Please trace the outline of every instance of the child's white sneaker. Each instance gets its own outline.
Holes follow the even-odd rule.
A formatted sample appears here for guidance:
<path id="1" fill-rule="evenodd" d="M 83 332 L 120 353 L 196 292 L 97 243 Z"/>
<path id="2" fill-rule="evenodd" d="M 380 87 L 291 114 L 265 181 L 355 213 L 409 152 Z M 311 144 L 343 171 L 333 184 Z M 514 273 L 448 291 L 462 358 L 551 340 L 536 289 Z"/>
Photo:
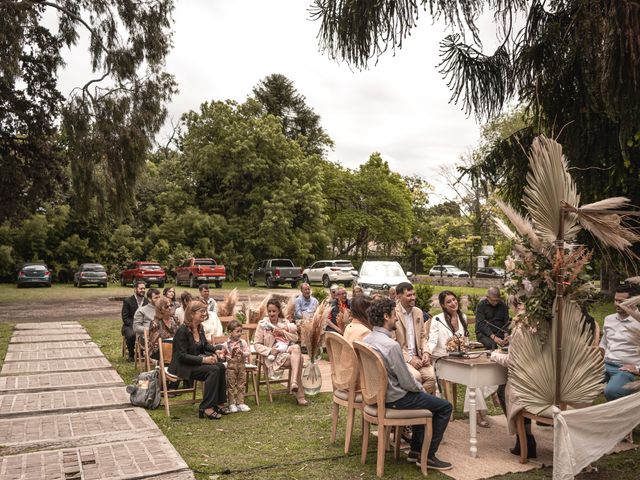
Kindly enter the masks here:
<path id="1" fill-rule="evenodd" d="M 275 356 L 274 354 L 271 354 L 267 356 L 267 359 L 270 361 L 274 361 L 276 357 Z"/>
<path id="2" fill-rule="evenodd" d="M 235 404 L 231 404 L 229 407 L 229 411 L 232 413 L 236 413 L 240 410 L 238 408 Z"/>
<path id="3" fill-rule="evenodd" d="M 237 405 L 237 410 L 240 412 L 247 412 L 251 410 L 250 407 L 243 403 Z"/>

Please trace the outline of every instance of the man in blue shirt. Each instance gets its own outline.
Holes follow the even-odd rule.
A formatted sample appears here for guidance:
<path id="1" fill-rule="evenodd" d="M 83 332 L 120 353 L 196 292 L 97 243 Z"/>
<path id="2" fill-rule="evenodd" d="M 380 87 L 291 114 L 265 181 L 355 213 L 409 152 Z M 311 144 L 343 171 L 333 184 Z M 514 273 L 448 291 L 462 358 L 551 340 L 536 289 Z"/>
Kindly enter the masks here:
<path id="1" fill-rule="evenodd" d="M 315 297 L 311 296 L 311 286 L 307 283 L 303 283 L 300 287 L 301 293 L 295 300 L 295 306 L 294 317 L 297 322 L 305 318 L 311 318 L 318 306 L 318 301 Z"/>
<path id="2" fill-rule="evenodd" d="M 432 412 L 432 422 L 433 432 L 428 454 L 427 464 L 428 468 L 438 470 L 448 470 L 452 468 L 451 463 L 436 458 L 436 453 L 448 424 L 452 410 L 452 405 L 447 401 L 426 393 L 422 385 L 416 380 L 407 367 L 400 345 L 392 337 L 392 332 L 395 328 L 397 317 L 395 313 L 395 302 L 387 298 L 381 298 L 373 302 L 369 310 L 369 320 L 373 327 L 373 331 L 362 340 L 368 344 L 379 353 L 383 361 L 388 377 L 388 386 L 386 394 L 386 407 L 396 409 L 426 409 Z M 420 455 L 424 438 L 424 425 L 414 425 L 410 451 L 407 458 L 408 462 L 414 462 L 419 465 L 421 460 Z"/>

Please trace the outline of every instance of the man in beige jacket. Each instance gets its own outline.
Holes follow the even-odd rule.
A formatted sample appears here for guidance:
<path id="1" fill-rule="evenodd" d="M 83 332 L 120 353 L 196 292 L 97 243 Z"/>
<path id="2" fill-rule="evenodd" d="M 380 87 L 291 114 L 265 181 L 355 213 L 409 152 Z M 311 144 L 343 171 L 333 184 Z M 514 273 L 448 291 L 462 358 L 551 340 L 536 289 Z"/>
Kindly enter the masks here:
<path id="1" fill-rule="evenodd" d="M 417 381 L 422 384 L 426 392 L 434 394 L 436 389 L 435 372 L 427 352 L 428 334 L 431 320 L 424 322 L 422 310 L 416 307 L 416 294 L 412 284 L 407 282 L 402 282 L 395 287 L 397 295 L 395 312 L 397 319 L 395 334 L 395 338 L 400 345 L 409 370 Z"/>

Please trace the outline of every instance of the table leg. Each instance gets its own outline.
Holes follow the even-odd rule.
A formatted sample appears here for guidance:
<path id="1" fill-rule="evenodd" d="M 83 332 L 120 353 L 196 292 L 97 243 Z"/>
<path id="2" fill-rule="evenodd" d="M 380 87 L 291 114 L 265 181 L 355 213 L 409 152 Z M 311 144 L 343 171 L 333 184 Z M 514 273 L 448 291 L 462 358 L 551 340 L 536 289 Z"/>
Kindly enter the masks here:
<path id="1" fill-rule="evenodd" d="M 477 456 L 477 428 L 476 395 L 476 389 L 469 387 L 467 388 L 469 395 L 469 420 L 470 442 L 470 453 L 471 457 L 476 458 Z"/>

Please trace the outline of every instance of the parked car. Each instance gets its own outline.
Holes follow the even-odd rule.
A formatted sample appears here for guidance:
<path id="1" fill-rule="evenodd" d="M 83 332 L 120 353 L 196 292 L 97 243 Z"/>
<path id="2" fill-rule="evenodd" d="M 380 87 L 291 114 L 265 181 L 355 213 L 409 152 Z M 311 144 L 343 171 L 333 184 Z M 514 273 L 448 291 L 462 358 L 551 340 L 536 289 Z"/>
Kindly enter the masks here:
<path id="1" fill-rule="evenodd" d="M 470 277 L 469 273 L 453 265 L 436 265 L 431 268 L 429 272 L 429 276 L 435 276 L 458 277 Z"/>
<path id="2" fill-rule="evenodd" d="M 302 269 L 294 265 L 292 261 L 288 259 L 269 259 L 256 263 L 248 275 L 248 282 L 250 286 L 254 286 L 258 283 L 265 282 L 268 288 L 274 288 L 282 284 L 290 284 L 292 288 L 297 288 L 298 284 L 302 277 Z"/>
<path id="3" fill-rule="evenodd" d="M 370 296 L 374 291 L 383 290 L 387 290 L 391 287 L 394 287 L 403 282 L 409 282 L 408 277 L 413 276 L 412 272 L 405 273 L 403 269 L 399 263 L 394 261 L 364 261 L 359 272 L 353 272 L 356 284 L 362 287 L 366 296 Z"/>
<path id="4" fill-rule="evenodd" d="M 21 288 L 27 285 L 42 285 L 46 287 L 51 287 L 51 272 L 45 264 L 41 263 L 25 263 L 18 273 L 17 280 L 17 287 Z"/>
<path id="5" fill-rule="evenodd" d="M 345 260 L 322 260 L 316 262 L 303 271 L 303 282 L 308 283 L 320 283 L 327 288 L 333 283 L 342 283 L 347 286 L 352 283 L 353 277 L 351 273 L 354 269 L 351 261 Z"/>
<path id="6" fill-rule="evenodd" d="M 101 264 L 95 263 L 86 263 L 80 265 L 79 269 L 74 274 L 74 281 L 73 283 L 75 287 L 79 287 L 92 284 L 107 288 L 108 279 L 106 270 Z"/>
<path id="7" fill-rule="evenodd" d="M 132 284 L 136 281 L 144 281 L 148 288 L 152 284 L 156 284 L 159 288 L 163 288 L 166 281 L 166 273 L 158 262 L 136 261 L 131 264 L 121 273 L 120 280 L 121 285 L 124 286 L 128 284 Z"/>
<path id="8" fill-rule="evenodd" d="M 503 268 L 495 267 L 480 267 L 476 273 L 476 278 L 505 278 L 505 271 Z"/>
<path id="9" fill-rule="evenodd" d="M 224 265 L 218 265 L 213 258 L 189 258 L 180 266 L 176 268 L 176 284 L 180 285 L 184 284 L 194 288 L 198 287 L 201 283 L 214 283 L 216 288 L 221 288 L 223 280 L 226 280 L 226 269 Z"/>

